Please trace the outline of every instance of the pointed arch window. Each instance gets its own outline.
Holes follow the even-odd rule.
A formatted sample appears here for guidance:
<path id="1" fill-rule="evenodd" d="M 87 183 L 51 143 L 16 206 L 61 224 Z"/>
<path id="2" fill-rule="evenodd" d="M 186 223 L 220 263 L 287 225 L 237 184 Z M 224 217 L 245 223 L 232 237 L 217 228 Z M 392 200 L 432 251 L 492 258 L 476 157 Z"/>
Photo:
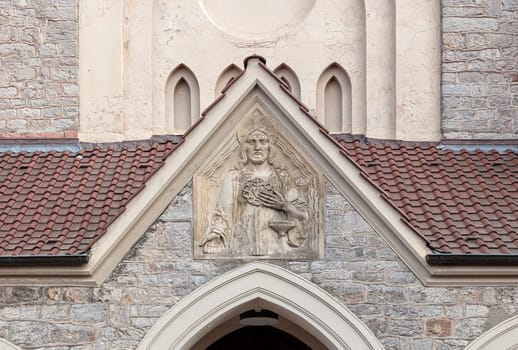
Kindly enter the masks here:
<path id="1" fill-rule="evenodd" d="M 288 86 L 291 93 L 300 100 L 301 96 L 301 88 L 299 80 L 295 72 L 287 65 L 283 63 L 276 68 L 275 67 L 274 73 L 282 79 Z"/>
<path id="2" fill-rule="evenodd" d="M 347 73 L 338 63 L 333 63 L 323 71 L 318 80 L 317 85 L 317 118 L 328 128 L 330 132 L 339 133 L 350 133 L 352 130 L 352 98 L 351 83 Z"/>
<path id="3" fill-rule="evenodd" d="M 225 68 L 219 76 L 216 83 L 215 90 L 215 96 L 218 97 L 230 82 L 242 73 L 242 69 L 241 69 L 237 66 L 235 64 L 231 64 Z"/>
<path id="4" fill-rule="evenodd" d="M 184 132 L 199 118 L 200 110 L 200 101 L 199 84 L 193 72 L 185 64 L 181 64 L 173 70 L 167 79 L 165 91 L 166 111 L 166 123 L 168 131 L 176 134 L 180 134 Z"/>

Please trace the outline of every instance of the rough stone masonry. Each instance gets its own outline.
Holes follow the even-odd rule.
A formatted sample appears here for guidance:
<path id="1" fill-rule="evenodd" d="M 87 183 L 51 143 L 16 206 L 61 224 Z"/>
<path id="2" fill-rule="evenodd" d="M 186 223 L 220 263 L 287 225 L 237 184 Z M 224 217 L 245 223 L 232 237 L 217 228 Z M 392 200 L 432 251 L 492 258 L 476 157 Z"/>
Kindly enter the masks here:
<path id="1" fill-rule="evenodd" d="M 443 138 L 481 139 L 493 138 L 502 139 L 516 139 L 518 135 L 518 0 L 442 0 L 443 57 L 442 72 L 442 120 Z"/>
<path id="2" fill-rule="evenodd" d="M 0 0 L 0 138 L 33 137 L 45 137 L 50 138 L 75 137 L 77 133 L 79 97 L 78 86 L 78 0 Z"/>

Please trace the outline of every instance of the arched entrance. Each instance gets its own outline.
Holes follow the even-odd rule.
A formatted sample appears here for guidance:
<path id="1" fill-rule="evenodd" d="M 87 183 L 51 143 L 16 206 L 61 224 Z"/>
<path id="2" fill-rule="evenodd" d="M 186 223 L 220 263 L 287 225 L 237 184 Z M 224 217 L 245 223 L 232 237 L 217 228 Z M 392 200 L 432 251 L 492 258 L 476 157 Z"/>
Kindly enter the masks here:
<path id="1" fill-rule="evenodd" d="M 468 346 L 465 350 L 489 350 L 493 349 L 506 350 L 518 350 L 518 315 L 510 318 L 500 323 L 483 334 Z"/>
<path id="2" fill-rule="evenodd" d="M 295 350 L 312 350 L 312 348 L 290 334 L 271 326 L 245 326 L 222 337 L 207 347 L 206 350 L 253 350 L 272 349 Z"/>
<path id="3" fill-rule="evenodd" d="M 202 341 L 206 347 L 244 327 L 239 316 L 250 310 L 268 310 L 279 315 L 279 322 L 271 327 L 286 333 L 312 348 L 323 349 L 383 350 L 382 345 L 362 322 L 344 306 L 329 294 L 296 274 L 277 266 L 264 263 L 251 263 L 229 272 L 215 279 L 191 293 L 172 308 L 156 323 L 142 341 L 138 349 L 162 350 L 167 349 L 182 350 L 195 349 Z"/>

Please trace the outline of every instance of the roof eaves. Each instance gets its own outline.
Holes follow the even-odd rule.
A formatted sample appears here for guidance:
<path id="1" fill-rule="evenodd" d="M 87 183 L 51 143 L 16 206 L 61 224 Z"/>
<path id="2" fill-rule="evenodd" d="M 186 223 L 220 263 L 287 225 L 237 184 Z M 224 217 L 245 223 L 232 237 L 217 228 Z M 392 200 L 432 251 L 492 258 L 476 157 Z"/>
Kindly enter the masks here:
<path id="1" fill-rule="evenodd" d="M 514 265 L 518 265 L 518 254 L 445 254 L 442 253 L 438 254 L 430 254 L 426 256 L 426 260 L 429 265 L 455 265 L 460 266 L 483 265 L 501 265 L 505 266 Z"/>
<path id="2" fill-rule="evenodd" d="M 11 267 L 16 266 L 16 267 L 25 266 L 42 266 L 69 265 L 69 266 L 76 265 L 86 265 L 89 261 L 89 251 L 80 254 L 68 255 L 34 255 L 12 256 L 0 256 L 0 267 L 11 266 Z"/>

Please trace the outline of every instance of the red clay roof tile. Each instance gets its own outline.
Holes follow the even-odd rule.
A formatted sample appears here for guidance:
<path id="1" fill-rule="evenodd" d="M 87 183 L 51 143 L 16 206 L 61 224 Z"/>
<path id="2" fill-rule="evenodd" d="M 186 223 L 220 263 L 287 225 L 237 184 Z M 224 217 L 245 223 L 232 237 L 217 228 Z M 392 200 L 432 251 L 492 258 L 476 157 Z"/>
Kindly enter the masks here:
<path id="1" fill-rule="evenodd" d="M 484 152 L 479 150 L 471 152 L 441 149 L 434 145 L 369 143 L 343 135 L 337 135 L 336 139 L 345 151 L 345 155 L 356 164 L 364 177 L 379 189 L 382 196 L 403 216 L 403 221 L 428 242 L 430 248 L 441 253 L 482 254 L 518 254 L 518 157 L 516 152 L 499 153 L 495 151 Z"/>
<path id="2" fill-rule="evenodd" d="M 107 145 L 101 145 L 78 152 L 50 152 L 18 153 L 10 152 L 0 153 L 0 221 L 0 256 L 51 255 L 71 255 L 85 253 L 107 228 L 124 210 L 129 201 L 145 186 L 145 182 L 163 163 L 165 159 L 176 147 L 178 143 L 168 140 L 154 143 L 134 143 Z"/>

